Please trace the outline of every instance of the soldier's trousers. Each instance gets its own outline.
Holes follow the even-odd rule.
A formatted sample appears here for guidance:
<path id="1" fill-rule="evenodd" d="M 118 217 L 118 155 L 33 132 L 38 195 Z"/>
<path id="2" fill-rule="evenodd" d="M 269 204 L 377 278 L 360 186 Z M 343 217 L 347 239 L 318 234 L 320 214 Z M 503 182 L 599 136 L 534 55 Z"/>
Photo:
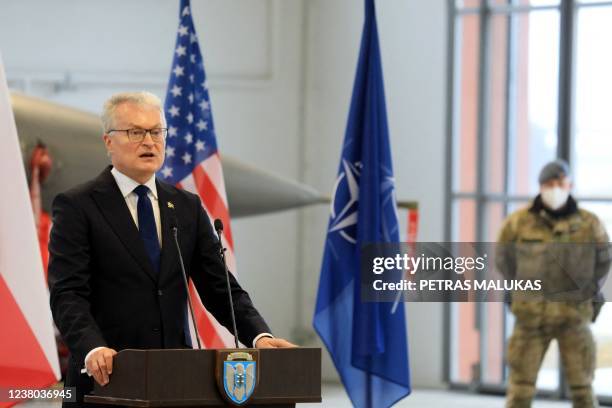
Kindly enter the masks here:
<path id="1" fill-rule="evenodd" d="M 591 384 L 593 380 L 595 368 L 595 344 L 587 321 L 561 326 L 544 326 L 535 328 L 523 325 L 518 318 L 508 346 L 508 362 L 510 369 L 510 374 L 506 408 L 530 408 L 536 390 L 535 386 L 538 372 L 547 349 L 552 339 L 557 339 L 559 345 L 565 378 L 569 386 L 574 408 L 593 408 L 599 406 L 593 392 Z"/>

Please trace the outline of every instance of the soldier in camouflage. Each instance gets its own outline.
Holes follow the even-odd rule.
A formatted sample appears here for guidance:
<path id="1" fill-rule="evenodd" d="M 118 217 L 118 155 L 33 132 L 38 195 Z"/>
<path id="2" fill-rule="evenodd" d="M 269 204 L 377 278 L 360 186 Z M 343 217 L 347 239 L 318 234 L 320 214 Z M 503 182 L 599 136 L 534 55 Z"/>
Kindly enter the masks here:
<path id="1" fill-rule="evenodd" d="M 571 185 L 569 168 L 566 162 L 557 159 L 543 167 L 539 177 L 540 193 L 528 208 L 519 210 L 509 216 L 505 221 L 499 236 L 495 263 L 504 276 L 511 279 L 541 279 L 544 291 L 552 296 L 530 300 L 517 293 L 512 294 L 511 309 L 516 318 L 515 327 L 509 342 L 507 356 L 510 372 L 506 408 L 529 408 L 536 390 L 535 386 L 538 372 L 547 349 L 552 339 L 557 339 L 560 351 L 564 374 L 569 386 L 574 408 L 588 408 L 599 407 L 591 386 L 594 376 L 596 347 L 589 325 L 596 317 L 603 303 L 597 284 L 603 281 L 610 265 L 610 257 L 608 253 L 608 236 L 602 224 L 594 214 L 578 207 L 576 202 L 570 194 Z M 582 289 L 578 294 L 570 292 L 576 287 L 576 281 Z M 574 271 L 580 271 L 578 277 Z"/>

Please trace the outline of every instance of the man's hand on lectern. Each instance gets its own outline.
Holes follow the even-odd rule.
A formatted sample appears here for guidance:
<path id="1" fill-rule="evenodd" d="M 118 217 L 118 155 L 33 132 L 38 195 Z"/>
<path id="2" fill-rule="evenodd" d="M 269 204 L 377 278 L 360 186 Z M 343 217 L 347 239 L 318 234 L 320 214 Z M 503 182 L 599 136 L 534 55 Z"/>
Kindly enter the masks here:
<path id="1" fill-rule="evenodd" d="M 101 347 L 94 351 L 87 359 L 85 363 L 87 372 L 93 376 L 94 378 L 100 385 L 105 386 L 109 381 L 109 377 L 112 373 L 113 361 L 113 357 L 118 353 L 113 349 L 105 347 Z"/>
<path id="2" fill-rule="evenodd" d="M 293 344 L 282 338 L 262 337 L 256 342 L 255 347 L 258 348 L 289 348 L 298 347 L 297 345 Z"/>

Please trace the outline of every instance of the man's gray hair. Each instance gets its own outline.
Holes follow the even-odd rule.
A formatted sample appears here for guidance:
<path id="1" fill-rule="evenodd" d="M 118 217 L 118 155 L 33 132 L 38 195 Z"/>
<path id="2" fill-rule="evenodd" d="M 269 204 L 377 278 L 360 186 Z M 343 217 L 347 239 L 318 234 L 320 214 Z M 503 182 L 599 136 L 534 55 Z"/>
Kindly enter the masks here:
<path id="1" fill-rule="evenodd" d="M 125 92 L 114 94 L 104 103 L 101 118 L 104 133 L 113 128 L 114 124 L 113 125 L 115 110 L 120 104 L 128 102 L 140 105 L 147 105 L 155 107 L 159 109 L 165 122 L 164 112 L 160 98 L 150 92 L 142 91 L 138 92 Z"/>

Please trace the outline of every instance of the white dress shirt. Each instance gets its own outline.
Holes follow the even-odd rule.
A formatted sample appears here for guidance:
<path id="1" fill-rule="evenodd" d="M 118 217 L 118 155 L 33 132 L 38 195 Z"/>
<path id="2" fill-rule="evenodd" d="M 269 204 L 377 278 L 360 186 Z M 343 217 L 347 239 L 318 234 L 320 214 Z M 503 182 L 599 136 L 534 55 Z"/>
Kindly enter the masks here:
<path id="1" fill-rule="evenodd" d="M 137 211 L 138 195 L 133 190 L 141 184 L 122 173 L 114 167 L 112 167 L 111 172 L 126 202 L 128 208 L 137 228 L 139 227 Z M 161 237 L 161 224 L 159 204 L 155 180 L 155 175 L 153 175 L 144 185 L 149 188 L 148 197 L 151 200 L 158 238 L 161 247 L 162 240 Z"/>

